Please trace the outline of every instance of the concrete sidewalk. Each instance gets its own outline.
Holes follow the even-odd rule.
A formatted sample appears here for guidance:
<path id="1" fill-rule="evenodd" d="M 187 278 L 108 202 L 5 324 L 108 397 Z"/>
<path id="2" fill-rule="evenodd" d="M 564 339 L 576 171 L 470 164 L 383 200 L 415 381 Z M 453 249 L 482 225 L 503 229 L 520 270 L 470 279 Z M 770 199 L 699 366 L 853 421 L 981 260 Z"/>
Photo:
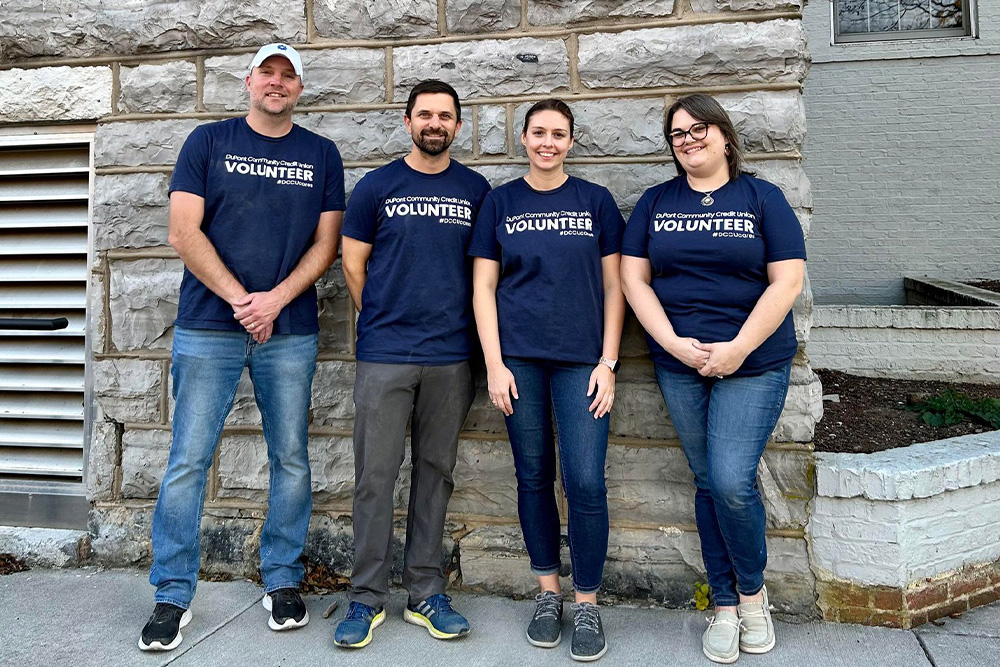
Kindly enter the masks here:
<path id="1" fill-rule="evenodd" d="M 454 606 L 469 618 L 474 632 L 459 641 L 444 642 L 433 639 L 423 629 L 402 622 L 404 593 L 395 592 L 388 621 L 377 631 L 370 647 L 353 652 L 332 645 L 333 629 L 346 610 L 345 595 L 308 596 L 310 624 L 299 630 L 276 634 L 266 627 L 267 612 L 259 605 L 263 590 L 250 582 L 200 582 L 182 645 L 174 652 L 147 654 L 136 649 L 137 638 L 152 609 L 153 590 L 140 571 L 102 571 L 89 569 L 37 570 L 0 577 L 0 665 L 87 666 L 147 665 L 212 666 L 248 664 L 300 666 L 337 664 L 378 667 L 427 664 L 435 666 L 573 665 L 569 655 L 570 622 L 566 614 L 564 642 L 552 650 L 533 648 L 522 636 L 534 602 L 465 594 L 455 594 Z M 992 667 L 1000 662 L 1000 605 L 993 605 L 944 622 L 909 631 L 827 623 L 793 624 L 778 622 L 778 645 L 769 655 L 742 655 L 737 664 L 756 667 Z M 705 626 L 704 613 L 657 609 L 609 607 L 602 610 L 610 648 L 600 665 L 712 665 L 701 653 L 700 635 Z M 334 600 L 341 605 L 328 620 L 321 616 Z"/>

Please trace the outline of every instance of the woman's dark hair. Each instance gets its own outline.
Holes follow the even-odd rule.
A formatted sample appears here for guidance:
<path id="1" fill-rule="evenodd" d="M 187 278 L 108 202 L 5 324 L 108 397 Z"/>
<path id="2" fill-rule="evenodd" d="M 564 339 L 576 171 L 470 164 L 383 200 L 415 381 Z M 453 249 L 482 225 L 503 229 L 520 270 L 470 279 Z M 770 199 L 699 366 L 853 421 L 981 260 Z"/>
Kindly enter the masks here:
<path id="1" fill-rule="evenodd" d="M 535 114 L 544 111 L 550 110 L 555 111 L 563 115 L 569 121 L 569 132 L 571 139 L 574 135 L 574 116 L 569 106 L 561 100 L 553 98 L 538 101 L 529 108 L 525 117 L 522 134 L 527 134 L 531 117 Z"/>
<path id="2" fill-rule="evenodd" d="M 454 102 L 457 121 L 461 121 L 461 107 L 458 94 L 452 86 L 445 82 L 438 80 L 425 80 L 415 85 L 410 92 L 404 114 L 406 118 L 411 118 L 411 113 L 416 101 L 418 95 L 428 93 L 434 94 L 441 93 L 450 95 Z"/>
<path id="3" fill-rule="evenodd" d="M 672 130 L 672 121 L 675 114 L 679 109 L 683 109 L 696 120 L 712 124 L 718 127 L 723 135 L 728 149 L 726 157 L 728 163 L 730 180 L 735 181 L 743 171 L 743 154 L 738 136 L 734 126 L 727 113 L 715 99 L 708 95 L 701 93 L 697 93 L 679 98 L 669 107 L 663 127 L 667 142 L 671 149 L 671 154 L 678 174 L 686 174 L 671 145 L 669 135 Z"/>

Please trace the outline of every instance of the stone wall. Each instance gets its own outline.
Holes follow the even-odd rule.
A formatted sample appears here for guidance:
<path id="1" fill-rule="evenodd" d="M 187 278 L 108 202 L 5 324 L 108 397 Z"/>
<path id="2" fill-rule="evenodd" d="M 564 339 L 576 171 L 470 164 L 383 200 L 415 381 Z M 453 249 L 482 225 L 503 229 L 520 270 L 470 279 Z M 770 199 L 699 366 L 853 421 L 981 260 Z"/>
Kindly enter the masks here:
<path id="1" fill-rule="evenodd" d="M 295 121 L 337 141 L 346 162 L 348 189 L 368 170 L 408 151 L 400 104 L 413 82 L 434 76 L 455 84 L 465 102 L 455 154 L 497 185 L 526 171 L 516 125 L 531 102 L 554 94 L 568 99 L 578 117 L 579 136 L 568 170 L 610 188 L 627 215 L 644 189 L 675 175 L 661 129 L 665 109 L 677 96 L 698 90 L 716 94 L 738 123 L 754 171 L 782 187 L 807 232 L 813 200 L 800 160 L 806 125 L 800 87 L 809 65 L 799 0 L 625 0 L 462 0 L 241 2 L 238 10 L 218 0 L 142 4 L 119 10 L 100 0 L 76 2 L 72 13 L 60 4 L 32 0 L 0 25 L 0 102 L 6 124 L 96 121 L 91 290 L 92 371 L 97 408 L 88 459 L 94 554 L 105 563 L 121 565 L 148 560 L 149 519 L 169 448 L 171 415 L 169 352 L 181 264 L 167 244 L 167 181 L 183 139 L 197 124 L 240 114 L 248 102 L 240 84 L 250 53 L 266 41 L 287 40 L 303 53 L 306 86 Z M 686 605 L 703 574 L 695 529 L 691 478 L 655 383 L 640 327 L 631 315 L 626 326 L 607 473 L 613 525 L 606 583 L 610 593 Z M 481 390 L 463 433 L 444 556 L 456 581 L 467 588 L 524 595 L 533 586 L 517 523 L 514 472 L 502 420 Z M 311 440 L 315 510 L 307 554 L 347 572 L 351 555 L 353 313 L 338 262 L 320 282 L 321 355 L 313 393 Z M 804 352 L 812 316 L 809 285 L 795 307 L 800 345 L 785 411 L 761 469 L 761 487 L 769 510 L 770 586 L 779 609 L 812 614 L 815 594 L 803 533 L 812 486 L 811 434 L 821 412 L 820 387 Z M 253 570 L 267 487 L 267 462 L 249 382 L 243 379 L 210 476 L 203 543 L 208 571 L 245 573 Z M 402 518 L 409 476 L 405 469 L 395 493 Z"/>
<path id="2" fill-rule="evenodd" d="M 1000 599 L 1000 536 L 995 529 L 1000 521 L 1000 431 L 919 444 L 875 454 L 816 454 L 817 491 L 808 528 L 812 564 L 816 575 L 820 606 L 826 619 L 907 628 Z"/>
<path id="3" fill-rule="evenodd" d="M 1000 307 L 978 307 L 888 306 L 884 307 L 818 305 L 814 311 L 814 320 L 808 348 L 811 361 L 818 368 L 832 369 L 857 375 L 906 379 L 957 381 L 994 384 L 1000 374 Z"/>

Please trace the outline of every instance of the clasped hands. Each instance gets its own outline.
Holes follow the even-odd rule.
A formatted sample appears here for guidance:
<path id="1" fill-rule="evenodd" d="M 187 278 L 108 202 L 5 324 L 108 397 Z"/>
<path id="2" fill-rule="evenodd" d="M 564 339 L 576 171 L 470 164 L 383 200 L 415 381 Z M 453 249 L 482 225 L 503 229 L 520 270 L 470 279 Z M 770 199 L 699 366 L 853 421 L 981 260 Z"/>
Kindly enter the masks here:
<path id="1" fill-rule="evenodd" d="M 272 335 L 274 321 L 282 309 L 286 305 L 280 295 L 274 290 L 266 292 L 252 292 L 231 302 L 234 313 L 234 317 L 253 337 L 257 343 L 264 344 Z"/>
<path id="2" fill-rule="evenodd" d="M 703 343 L 693 338 L 678 338 L 669 351 L 676 358 L 686 365 L 697 370 L 702 377 L 724 377 L 730 375 L 739 369 L 749 353 L 743 346 L 735 341 L 708 343 Z"/>

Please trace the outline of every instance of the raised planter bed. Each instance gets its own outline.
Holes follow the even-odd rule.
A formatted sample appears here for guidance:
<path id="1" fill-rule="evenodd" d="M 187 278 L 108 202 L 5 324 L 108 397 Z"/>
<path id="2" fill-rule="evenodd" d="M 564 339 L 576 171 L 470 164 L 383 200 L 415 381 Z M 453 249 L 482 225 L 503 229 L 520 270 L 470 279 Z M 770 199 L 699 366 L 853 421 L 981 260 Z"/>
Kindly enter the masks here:
<path id="1" fill-rule="evenodd" d="M 924 443 L 873 454 L 816 453 L 816 490 L 807 531 L 820 608 L 827 620 L 908 628 L 1000 599 L 1000 431 Z"/>
<path id="2" fill-rule="evenodd" d="M 959 283 L 931 278 L 905 278 L 907 301 L 918 305 L 883 306 L 815 305 L 808 351 L 813 366 L 860 375 L 909 379 L 996 383 L 1000 377 L 1000 294 Z"/>
<path id="3" fill-rule="evenodd" d="M 904 287 L 907 305 L 949 306 L 962 307 L 1000 307 L 1000 293 L 995 292 L 959 282 L 949 280 L 927 277 L 904 277 Z"/>

